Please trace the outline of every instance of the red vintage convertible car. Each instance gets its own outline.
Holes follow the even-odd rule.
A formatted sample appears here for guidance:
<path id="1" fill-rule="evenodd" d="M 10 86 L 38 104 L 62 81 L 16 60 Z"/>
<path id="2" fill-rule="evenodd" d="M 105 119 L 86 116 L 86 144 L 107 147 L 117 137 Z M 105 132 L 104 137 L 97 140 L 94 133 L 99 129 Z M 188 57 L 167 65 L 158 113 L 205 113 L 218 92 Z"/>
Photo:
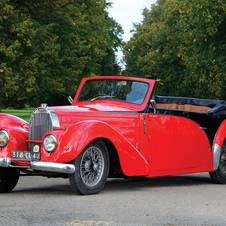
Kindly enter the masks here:
<path id="1" fill-rule="evenodd" d="M 10 115 L 0 114 L 0 192 L 10 192 L 17 184 L 21 171 L 26 173 L 51 177 L 63 177 L 68 178 L 72 187 L 77 193 L 86 195 L 100 192 L 103 188 L 108 177 L 131 177 L 135 176 L 150 177 L 184 174 L 202 172 L 208 172 L 215 183 L 226 183 L 226 105 L 224 101 L 189 98 L 154 96 L 156 81 L 147 79 L 111 76 L 83 78 L 71 106 L 48 107 L 44 103 L 33 112 L 29 124 L 20 118 Z"/>

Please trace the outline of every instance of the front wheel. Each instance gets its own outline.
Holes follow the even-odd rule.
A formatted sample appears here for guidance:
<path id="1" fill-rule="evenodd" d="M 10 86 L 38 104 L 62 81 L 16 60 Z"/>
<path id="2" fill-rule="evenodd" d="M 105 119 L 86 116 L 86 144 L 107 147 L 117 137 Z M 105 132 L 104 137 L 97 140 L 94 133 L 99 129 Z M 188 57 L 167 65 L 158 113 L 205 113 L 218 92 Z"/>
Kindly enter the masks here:
<path id="1" fill-rule="evenodd" d="M 102 190 L 106 182 L 108 176 L 109 170 L 109 157 L 107 149 L 103 141 L 98 139 L 91 142 L 72 163 L 75 165 L 75 172 L 69 175 L 69 180 L 72 187 L 77 193 L 83 195 L 96 194 Z"/>
<path id="2" fill-rule="evenodd" d="M 226 184 L 226 143 L 225 141 L 222 147 L 221 153 L 220 155 L 219 166 L 217 170 L 209 173 L 211 178 L 213 181 L 214 182 L 220 184 Z"/>
<path id="3" fill-rule="evenodd" d="M 13 168 L 1 168 L 0 166 L 0 193 L 6 193 L 11 191 L 16 185 L 19 179 L 20 174 L 20 170 Z"/>

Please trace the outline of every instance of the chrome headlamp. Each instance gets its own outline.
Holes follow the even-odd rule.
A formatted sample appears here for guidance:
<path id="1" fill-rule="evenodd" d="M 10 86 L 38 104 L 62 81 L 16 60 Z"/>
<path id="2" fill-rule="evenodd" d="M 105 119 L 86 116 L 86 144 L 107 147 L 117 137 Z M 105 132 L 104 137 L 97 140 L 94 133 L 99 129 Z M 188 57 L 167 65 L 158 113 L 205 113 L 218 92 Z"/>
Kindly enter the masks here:
<path id="1" fill-rule="evenodd" d="M 0 147 L 3 147 L 7 145 L 9 141 L 9 136 L 7 132 L 6 131 L 1 129 L 0 132 Z"/>
<path id="2" fill-rule="evenodd" d="M 56 140 L 55 136 L 51 135 L 47 135 L 44 139 L 43 144 L 44 145 L 44 149 L 48 152 L 53 152 L 55 149 L 57 145 L 57 138 Z"/>

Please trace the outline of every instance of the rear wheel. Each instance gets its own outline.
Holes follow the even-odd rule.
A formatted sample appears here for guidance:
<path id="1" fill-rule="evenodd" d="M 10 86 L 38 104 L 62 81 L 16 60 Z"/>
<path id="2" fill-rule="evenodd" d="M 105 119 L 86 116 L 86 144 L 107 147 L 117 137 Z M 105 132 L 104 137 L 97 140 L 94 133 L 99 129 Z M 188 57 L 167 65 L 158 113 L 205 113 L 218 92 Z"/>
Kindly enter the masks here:
<path id="1" fill-rule="evenodd" d="M 212 172 L 209 173 L 211 178 L 215 183 L 222 184 L 226 184 L 226 142 L 223 143 L 225 144 L 223 144 L 220 156 L 219 165 L 218 169 L 216 171 Z"/>
<path id="2" fill-rule="evenodd" d="M 108 176 L 109 170 L 109 157 L 107 149 L 103 141 L 98 139 L 91 142 L 73 162 L 75 166 L 75 172 L 69 175 L 69 180 L 72 187 L 78 194 L 86 195 L 99 193 L 103 188 L 106 182 Z"/>
<path id="3" fill-rule="evenodd" d="M 0 166 L 0 193 L 6 193 L 12 191 L 13 189 L 16 185 L 19 179 L 20 174 L 20 170 L 13 168 L 1 168 Z"/>

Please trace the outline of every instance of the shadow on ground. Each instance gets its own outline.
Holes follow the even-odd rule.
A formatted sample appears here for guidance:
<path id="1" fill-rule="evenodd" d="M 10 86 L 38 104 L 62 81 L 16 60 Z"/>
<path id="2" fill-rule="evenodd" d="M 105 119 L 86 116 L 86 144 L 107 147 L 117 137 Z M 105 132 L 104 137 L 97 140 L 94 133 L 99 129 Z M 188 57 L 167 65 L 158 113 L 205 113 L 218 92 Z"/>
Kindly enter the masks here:
<path id="1" fill-rule="evenodd" d="M 114 191 L 120 192 L 121 191 L 125 192 L 125 191 L 149 189 L 169 187 L 188 186 L 199 186 L 208 185 L 212 183 L 212 182 L 208 174 L 190 174 L 188 175 L 171 176 L 165 177 L 145 178 L 141 178 L 135 177 L 137 178 L 115 179 L 108 179 L 108 180 L 103 190 L 106 193 Z M 23 180 L 23 182 L 19 184 L 13 191 L 15 193 L 41 193 L 41 194 L 45 193 L 61 195 L 69 195 L 76 194 L 71 187 L 68 179 L 54 178 L 50 178 L 50 179 L 37 176 L 24 176 L 19 180 Z"/>

